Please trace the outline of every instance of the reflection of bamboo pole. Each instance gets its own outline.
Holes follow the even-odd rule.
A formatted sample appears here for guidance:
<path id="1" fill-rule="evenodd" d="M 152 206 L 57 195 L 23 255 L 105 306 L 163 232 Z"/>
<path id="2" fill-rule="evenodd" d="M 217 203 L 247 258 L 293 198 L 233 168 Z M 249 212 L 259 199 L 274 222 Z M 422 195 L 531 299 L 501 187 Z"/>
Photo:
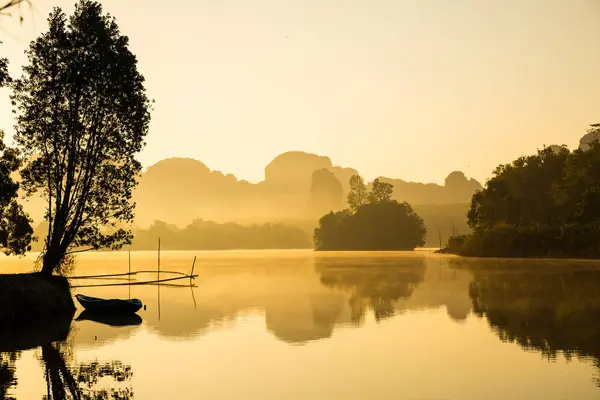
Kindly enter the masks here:
<path id="1" fill-rule="evenodd" d="M 160 300 L 160 279 L 155 283 L 157 283 L 158 299 L 158 318 L 160 322 L 161 313 Z M 174 278 L 177 279 L 182 279 L 180 278 Z"/>
<path id="2" fill-rule="evenodd" d="M 190 285 L 190 288 L 192 293 L 192 297 L 194 305 L 194 308 L 197 308 L 194 292 L 193 287 L 194 289 L 195 285 Z"/>
<path id="3" fill-rule="evenodd" d="M 157 281 L 158 285 L 157 284 L 158 300 L 158 320 L 160 321 L 161 316 L 160 297 L 160 236 L 158 239 L 158 265 L 157 269 L 158 269 L 157 277 Z"/>

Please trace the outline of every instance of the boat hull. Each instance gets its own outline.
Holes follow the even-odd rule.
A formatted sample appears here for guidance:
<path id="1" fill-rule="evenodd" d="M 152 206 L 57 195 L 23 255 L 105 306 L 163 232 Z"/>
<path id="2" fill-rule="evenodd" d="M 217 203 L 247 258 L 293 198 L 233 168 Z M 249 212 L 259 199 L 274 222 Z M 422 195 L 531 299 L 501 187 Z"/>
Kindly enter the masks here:
<path id="1" fill-rule="evenodd" d="M 127 300 L 117 299 L 102 299 L 79 294 L 75 296 L 78 301 L 85 309 L 95 313 L 135 313 L 142 308 L 142 302 L 138 299 L 131 299 Z"/>

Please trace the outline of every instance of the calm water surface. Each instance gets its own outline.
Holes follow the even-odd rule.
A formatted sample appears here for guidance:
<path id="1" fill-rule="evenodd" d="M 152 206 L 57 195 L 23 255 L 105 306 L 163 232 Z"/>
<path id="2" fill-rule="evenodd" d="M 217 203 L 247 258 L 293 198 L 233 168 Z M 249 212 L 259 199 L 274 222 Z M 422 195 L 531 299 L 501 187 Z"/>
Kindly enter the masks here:
<path id="1" fill-rule="evenodd" d="M 162 252 L 161 270 L 190 272 L 193 256 L 197 255 L 195 287 L 182 280 L 169 285 L 78 287 L 73 292 L 101 297 L 140 298 L 148 307 L 138 313 L 140 318 L 91 320 L 78 307 L 73 321 L 57 321 L 56 326 L 39 328 L 38 348 L 15 348 L 14 339 L 0 343 L 0 398 L 28 399 L 67 398 L 78 388 L 88 398 L 194 399 L 600 399 L 600 264 L 586 261 L 492 260 L 471 260 L 435 255 L 425 251 L 410 253 L 341 253 L 321 254 L 308 251 L 231 251 L 227 252 Z M 74 275 L 128 272 L 127 252 L 86 254 L 79 257 Z M 131 254 L 132 270 L 156 269 L 156 252 L 135 252 Z M 23 272 L 31 269 L 35 254 L 22 259 L 2 258 L 2 272 Z M 129 282 L 126 277 L 109 280 L 73 279 L 74 286 Z M 131 282 L 156 279 L 156 273 L 135 276 Z M 2 327 L 5 339 L 19 327 Z"/>

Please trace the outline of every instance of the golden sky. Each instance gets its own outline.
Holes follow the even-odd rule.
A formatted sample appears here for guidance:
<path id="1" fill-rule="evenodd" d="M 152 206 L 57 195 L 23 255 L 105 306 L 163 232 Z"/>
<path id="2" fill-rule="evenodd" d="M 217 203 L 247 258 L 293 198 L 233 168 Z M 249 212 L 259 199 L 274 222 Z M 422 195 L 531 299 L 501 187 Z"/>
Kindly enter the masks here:
<path id="1" fill-rule="evenodd" d="M 254 182 L 264 179 L 263 167 L 275 156 L 288 150 L 301 150 L 329 156 L 336 165 L 356 167 L 368 180 L 380 175 L 408 180 L 440 182 L 454 169 L 483 181 L 497 165 L 533 151 L 545 144 L 566 144 L 574 148 L 590 123 L 600 122 L 600 0 L 187 0 L 172 2 L 153 0 L 102 0 L 105 10 L 113 14 L 139 60 L 139 69 L 146 76 L 149 95 L 156 100 L 147 145 L 140 158 L 145 167 L 167 157 L 193 157 L 210 167 Z M 24 25 L 19 25 L 16 18 L 0 17 L 0 54 L 10 58 L 12 75 L 18 75 L 27 43 L 46 28 L 46 17 L 54 4 L 72 12 L 74 0 L 33 0 L 34 10 L 23 8 Z M 0 127 L 10 133 L 13 124 L 7 90 L 0 92 Z"/>

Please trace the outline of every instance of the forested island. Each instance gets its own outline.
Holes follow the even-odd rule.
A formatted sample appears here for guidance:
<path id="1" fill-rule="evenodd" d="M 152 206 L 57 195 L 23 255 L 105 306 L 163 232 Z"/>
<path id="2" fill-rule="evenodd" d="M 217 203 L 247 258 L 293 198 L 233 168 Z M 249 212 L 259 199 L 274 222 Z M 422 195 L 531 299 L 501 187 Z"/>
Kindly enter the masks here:
<path id="1" fill-rule="evenodd" d="M 426 229 L 422 218 L 417 215 L 409 204 L 405 202 L 400 203 L 392 199 L 393 185 L 376 179 L 373 183 L 371 191 L 367 193 L 367 187 L 361 175 L 353 175 L 350 179 L 350 191 L 348 195 L 348 202 L 350 208 L 335 212 L 330 212 L 319 219 L 319 227 L 314 230 L 314 241 L 316 250 L 412 250 L 425 244 Z"/>
<path id="2" fill-rule="evenodd" d="M 499 257 L 565 257 L 600 258 L 600 146 L 599 141 L 600 124 L 594 124 L 588 132 L 589 141 L 572 152 L 564 146 L 552 146 L 539 150 L 537 154 L 521 157 L 509 164 L 500 165 L 482 190 L 475 192 L 467 215 L 469 226 L 474 230 L 471 234 L 451 237 L 444 252 L 468 256 Z"/>

